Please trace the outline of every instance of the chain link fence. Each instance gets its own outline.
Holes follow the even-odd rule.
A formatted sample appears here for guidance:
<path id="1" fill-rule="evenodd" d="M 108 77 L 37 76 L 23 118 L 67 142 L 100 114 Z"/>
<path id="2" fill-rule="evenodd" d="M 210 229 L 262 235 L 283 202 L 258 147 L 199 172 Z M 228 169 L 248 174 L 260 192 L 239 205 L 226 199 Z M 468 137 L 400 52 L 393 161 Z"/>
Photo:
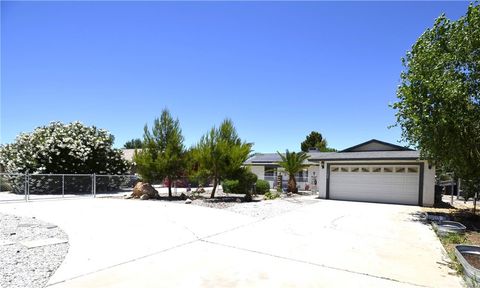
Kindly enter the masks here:
<path id="1" fill-rule="evenodd" d="M 39 199 L 60 198 L 71 197 L 108 197 L 121 196 L 132 192 L 134 186 L 138 180 L 137 175 L 108 175 L 86 174 L 29 174 L 7 173 L 0 173 L 0 202 L 15 201 L 26 201 Z"/>

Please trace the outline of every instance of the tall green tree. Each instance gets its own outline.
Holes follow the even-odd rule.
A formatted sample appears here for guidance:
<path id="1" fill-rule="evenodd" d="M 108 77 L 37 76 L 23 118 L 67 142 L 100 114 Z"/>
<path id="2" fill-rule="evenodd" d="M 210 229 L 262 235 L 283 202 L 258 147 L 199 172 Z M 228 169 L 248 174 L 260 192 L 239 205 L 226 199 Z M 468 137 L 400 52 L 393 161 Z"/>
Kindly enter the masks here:
<path id="1" fill-rule="evenodd" d="M 128 141 L 124 144 L 124 148 L 127 149 L 141 149 L 143 144 L 142 140 L 138 138 L 134 139 L 132 139 Z"/>
<path id="2" fill-rule="evenodd" d="M 397 93 L 398 101 L 392 105 L 396 111 L 397 123 L 402 129 L 402 138 L 415 147 L 420 149 L 423 157 L 435 163 L 451 168 L 458 177 L 478 183 L 480 179 L 480 8 L 478 4 L 470 4 L 466 14 L 455 21 L 449 20 L 444 14 L 437 18 L 432 28 L 427 29 L 418 39 L 406 56 L 402 60 L 405 69 L 401 74 L 401 83 L 398 88 Z"/>
<path id="3" fill-rule="evenodd" d="M 221 180 L 237 175 L 242 172 L 242 165 L 248 158 L 252 150 L 252 144 L 242 141 L 238 135 L 231 119 L 226 119 L 221 124 L 219 128 L 213 127 L 209 132 L 202 136 L 200 140 L 192 150 L 192 156 L 196 164 L 198 174 L 213 181 L 213 187 L 210 198 L 214 198 L 217 186 Z"/>
<path id="4" fill-rule="evenodd" d="M 287 148 L 285 155 L 284 155 L 277 151 L 278 155 L 281 157 L 282 161 L 278 162 L 279 166 L 285 169 L 289 176 L 288 184 L 287 187 L 287 191 L 290 192 L 297 193 L 298 191 L 297 185 L 295 177 L 295 174 L 299 172 L 309 166 L 304 164 L 304 161 L 310 157 L 304 152 L 290 152 Z"/>
<path id="5" fill-rule="evenodd" d="M 136 150 L 134 156 L 134 160 L 137 166 L 137 171 L 145 181 L 161 181 L 165 179 L 168 181 L 168 189 L 169 197 L 172 197 L 172 183 L 183 175 L 186 169 L 184 140 L 180 126 L 179 120 L 173 118 L 168 110 L 164 109 L 161 114 L 160 118 L 155 118 L 151 132 L 146 124 L 144 128 L 144 137 L 142 150 Z"/>
<path id="6" fill-rule="evenodd" d="M 322 136 L 322 134 L 316 131 L 312 131 L 301 144 L 301 151 L 306 152 L 308 152 L 310 148 L 317 148 L 319 151 L 324 152 L 332 152 L 336 151 L 336 149 L 327 147 L 328 144 L 326 139 Z"/>

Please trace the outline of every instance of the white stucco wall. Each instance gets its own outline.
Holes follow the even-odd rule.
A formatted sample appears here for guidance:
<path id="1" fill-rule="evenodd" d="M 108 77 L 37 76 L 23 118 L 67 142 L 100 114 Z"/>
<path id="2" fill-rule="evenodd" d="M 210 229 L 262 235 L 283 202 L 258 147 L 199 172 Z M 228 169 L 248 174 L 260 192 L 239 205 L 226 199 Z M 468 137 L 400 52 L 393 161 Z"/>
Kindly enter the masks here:
<path id="1" fill-rule="evenodd" d="M 425 161 L 424 167 L 423 200 L 423 206 L 432 206 L 434 205 L 435 183 L 435 166 L 432 165 L 430 169 L 427 161 Z"/>
<path id="2" fill-rule="evenodd" d="M 265 167 L 263 166 L 252 166 L 254 165 L 250 166 L 249 167 L 251 171 L 251 172 L 257 175 L 258 179 L 262 179 L 263 181 L 264 177 Z"/>
<path id="3" fill-rule="evenodd" d="M 319 198 L 326 198 L 326 167 L 327 167 L 325 163 L 324 168 L 319 164 L 319 166 L 317 166 L 318 170 L 317 182 L 317 186 Z"/>

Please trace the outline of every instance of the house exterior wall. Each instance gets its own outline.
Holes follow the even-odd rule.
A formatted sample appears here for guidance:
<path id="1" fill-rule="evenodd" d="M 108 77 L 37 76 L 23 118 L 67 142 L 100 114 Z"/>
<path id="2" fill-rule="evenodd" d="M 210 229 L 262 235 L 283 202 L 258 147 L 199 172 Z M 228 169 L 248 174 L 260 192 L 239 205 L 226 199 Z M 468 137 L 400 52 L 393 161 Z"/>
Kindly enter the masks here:
<path id="1" fill-rule="evenodd" d="M 321 198 L 325 199 L 326 197 L 326 179 L 327 181 L 326 175 L 327 177 L 326 168 L 326 163 L 324 163 L 324 167 L 322 167 L 321 163 L 318 167 L 317 165 L 318 170 L 317 183 L 317 187 L 319 198 Z"/>
<path id="2" fill-rule="evenodd" d="M 424 176 L 423 197 L 423 206 L 433 206 L 434 204 L 435 192 L 435 166 L 432 165 L 429 169 L 429 165 L 427 161 L 423 161 L 425 162 L 424 171 Z"/>
<path id="3" fill-rule="evenodd" d="M 365 160 L 359 161 L 325 161 L 323 169 L 321 163 L 318 167 L 318 186 L 319 198 L 326 199 L 327 181 L 327 170 L 328 164 L 337 163 L 335 164 L 348 163 L 354 164 L 357 163 L 370 163 L 374 164 L 391 163 L 406 163 L 404 164 L 413 163 L 424 163 L 423 176 L 423 197 L 422 206 L 433 206 L 434 202 L 435 174 L 435 167 L 433 166 L 429 167 L 428 161 L 402 160 L 387 160 L 377 161 L 379 160 L 371 161 Z"/>
<path id="4" fill-rule="evenodd" d="M 257 175 L 258 179 L 264 180 L 265 166 L 261 166 L 251 165 L 253 166 L 249 166 L 252 173 L 255 173 L 253 174 Z"/>

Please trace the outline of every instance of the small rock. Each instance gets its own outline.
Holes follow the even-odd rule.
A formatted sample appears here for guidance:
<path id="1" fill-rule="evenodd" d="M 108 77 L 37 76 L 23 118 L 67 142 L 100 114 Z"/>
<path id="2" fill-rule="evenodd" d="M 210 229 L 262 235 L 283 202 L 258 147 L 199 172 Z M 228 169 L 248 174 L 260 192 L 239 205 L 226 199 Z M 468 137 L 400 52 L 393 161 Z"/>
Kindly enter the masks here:
<path id="1" fill-rule="evenodd" d="M 140 200 L 148 200 L 150 198 L 148 194 L 143 194 L 142 196 L 141 194 Z"/>
<path id="2" fill-rule="evenodd" d="M 189 198 L 183 193 L 181 193 L 180 197 L 179 195 L 180 200 L 185 200 Z"/>
<path id="3" fill-rule="evenodd" d="M 17 233 L 13 232 L 9 234 L 11 235 L 9 236 L 12 236 L 17 235 L 15 234 Z"/>
<path id="4" fill-rule="evenodd" d="M 185 201 L 185 204 L 191 204 L 192 202 L 192 200 L 187 198 Z"/>

